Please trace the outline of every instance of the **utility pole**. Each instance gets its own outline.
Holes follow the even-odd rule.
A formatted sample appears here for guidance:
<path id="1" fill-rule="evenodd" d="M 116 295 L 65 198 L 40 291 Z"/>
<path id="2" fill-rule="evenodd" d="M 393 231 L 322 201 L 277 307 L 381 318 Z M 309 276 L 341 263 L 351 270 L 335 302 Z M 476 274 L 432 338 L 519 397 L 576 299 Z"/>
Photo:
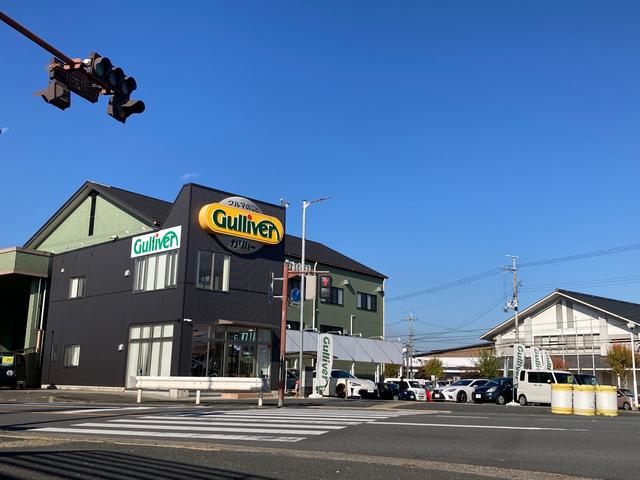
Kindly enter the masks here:
<path id="1" fill-rule="evenodd" d="M 414 343 L 413 322 L 416 320 L 412 312 L 408 317 L 403 318 L 402 321 L 408 322 L 409 326 L 409 331 L 406 348 L 407 363 L 408 367 L 409 374 L 409 378 L 412 379 L 414 378 L 413 367 Z"/>
<path id="2" fill-rule="evenodd" d="M 506 268 L 511 271 L 513 275 L 513 290 L 511 299 L 504 308 L 505 311 L 514 311 L 514 328 L 515 338 L 513 352 L 513 375 L 512 400 L 509 405 L 516 404 L 517 406 L 516 395 L 516 387 L 518 379 L 516 377 L 516 365 L 515 344 L 519 343 L 518 294 L 517 265 L 516 261 L 518 257 L 513 255 L 506 255 L 512 258 L 512 266 Z"/>

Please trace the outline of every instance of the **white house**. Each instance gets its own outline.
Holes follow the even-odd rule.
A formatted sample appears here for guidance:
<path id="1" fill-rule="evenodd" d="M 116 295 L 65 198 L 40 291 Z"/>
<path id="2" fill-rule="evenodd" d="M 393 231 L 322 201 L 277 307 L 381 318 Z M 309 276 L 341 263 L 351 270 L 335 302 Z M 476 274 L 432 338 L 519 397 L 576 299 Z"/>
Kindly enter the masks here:
<path id="1" fill-rule="evenodd" d="M 526 346 L 536 346 L 546 350 L 556 359 L 562 359 L 569 370 L 596 375 L 601 384 L 613 384 L 618 383 L 606 362 L 606 356 L 610 345 L 615 343 L 630 344 L 633 332 L 636 352 L 638 348 L 637 326 L 640 325 L 640 304 L 628 302 L 572 291 L 558 289 L 537 302 L 519 312 L 518 327 L 518 342 L 516 342 L 515 315 L 483 334 L 480 338 L 494 343 L 497 355 L 508 360 L 513 356 L 513 343 L 520 343 Z M 632 385 L 631 372 L 623 382 Z"/>

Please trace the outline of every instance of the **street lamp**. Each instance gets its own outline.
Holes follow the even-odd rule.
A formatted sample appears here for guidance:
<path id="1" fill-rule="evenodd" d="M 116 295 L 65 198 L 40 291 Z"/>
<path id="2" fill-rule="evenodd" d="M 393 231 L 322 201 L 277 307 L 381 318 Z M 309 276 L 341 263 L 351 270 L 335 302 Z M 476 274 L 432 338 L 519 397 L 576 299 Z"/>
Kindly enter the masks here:
<path id="1" fill-rule="evenodd" d="M 636 372 L 635 351 L 634 340 L 636 324 L 633 322 L 628 322 L 627 325 L 630 331 L 631 339 L 632 368 L 633 378 L 634 395 L 633 399 L 637 409 L 638 388 L 637 387 Z"/>
<path id="2" fill-rule="evenodd" d="M 299 327 L 300 331 L 300 337 L 299 342 L 300 346 L 299 355 L 299 375 L 300 395 L 304 398 L 304 378 L 303 355 L 303 337 L 304 327 L 303 329 L 304 315 L 305 287 L 305 275 L 301 273 L 300 292 L 301 297 L 300 302 L 300 323 Z M 302 231 L 301 254 L 301 271 L 305 272 L 305 261 L 306 221 L 306 210 L 310 205 L 330 199 L 332 197 L 328 196 L 326 197 L 322 197 L 311 201 L 303 200 L 302 219 Z"/>

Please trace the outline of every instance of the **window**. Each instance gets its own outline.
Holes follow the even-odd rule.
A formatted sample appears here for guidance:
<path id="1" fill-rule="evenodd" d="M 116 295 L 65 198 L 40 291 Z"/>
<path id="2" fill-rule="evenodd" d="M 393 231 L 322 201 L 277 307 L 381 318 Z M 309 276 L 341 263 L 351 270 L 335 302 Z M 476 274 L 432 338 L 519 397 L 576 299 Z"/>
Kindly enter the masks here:
<path id="1" fill-rule="evenodd" d="M 76 298 L 80 298 L 85 296 L 85 289 L 86 277 L 73 277 L 70 279 L 69 298 L 71 299 Z"/>
<path id="2" fill-rule="evenodd" d="M 320 333 L 328 333 L 330 332 L 334 334 L 339 333 L 339 334 L 343 334 L 343 328 L 338 326 L 326 325 L 320 325 L 319 327 Z"/>
<path id="3" fill-rule="evenodd" d="M 65 345 L 64 350 L 64 360 L 63 367 L 79 367 L 80 344 L 75 344 L 73 345 Z"/>
<path id="4" fill-rule="evenodd" d="M 175 287 L 177 280 L 177 273 L 178 251 L 175 250 L 154 255 L 150 255 L 139 257 L 135 259 L 134 281 L 134 292 L 150 291 Z"/>
<path id="5" fill-rule="evenodd" d="M 196 282 L 197 288 L 225 292 L 229 292 L 230 256 L 228 255 L 220 254 L 208 251 L 198 251 L 198 274 Z"/>
<path id="6" fill-rule="evenodd" d="M 540 383 L 540 372 L 529 372 L 528 375 L 528 382 L 531 383 Z"/>
<path id="7" fill-rule="evenodd" d="M 156 376 L 167 376 L 171 374 L 171 361 L 172 353 L 174 324 L 170 323 L 152 324 L 139 325 L 130 327 L 127 373 L 128 379 L 128 386 L 135 386 L 135 375 L 145 376 L 149 375 Z"/>
<path id="8" fill-rule="evenodd" d="M 320 298 L 321 303 L 326 303 L 341 306 L 343 306 L 344 289 L 336 287 L 331 287 L 331 298 L 327 299 Z"/>
<path id="9" fill-rule="evenodd" d="M 359 292 L 357 292 L 357 308 L 362 310 L 377 311 L 377 296 Z"/>

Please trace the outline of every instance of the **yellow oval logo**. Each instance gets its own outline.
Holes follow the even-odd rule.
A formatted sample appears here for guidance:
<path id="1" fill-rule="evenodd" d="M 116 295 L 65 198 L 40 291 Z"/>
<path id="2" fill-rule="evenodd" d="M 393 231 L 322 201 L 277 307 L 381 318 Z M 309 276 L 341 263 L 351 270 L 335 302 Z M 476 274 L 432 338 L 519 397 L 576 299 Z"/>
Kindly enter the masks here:
<path id="1" fill-rule="evenodd" d="M 199 213 L 199 222 L 201 227 L 216 233 L 234 236 L 267 244 L 277 244 L 282 240 L 284 231 L 282 224 L 276 217 L 268 216 L 263 214 L 225 205 L 218 203 L 214 203 L 203 206 Z"/>

